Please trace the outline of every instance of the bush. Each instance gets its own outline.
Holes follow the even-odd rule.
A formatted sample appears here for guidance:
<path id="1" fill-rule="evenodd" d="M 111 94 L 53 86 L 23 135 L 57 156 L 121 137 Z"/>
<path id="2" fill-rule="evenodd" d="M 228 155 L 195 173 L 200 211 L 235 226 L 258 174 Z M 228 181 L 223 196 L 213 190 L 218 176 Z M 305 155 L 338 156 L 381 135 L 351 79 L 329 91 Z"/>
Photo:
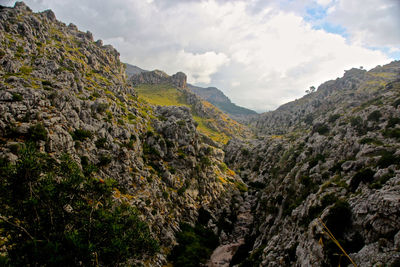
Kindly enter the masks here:
<path id="1" fill-rule="evenodd" d="M 23 96 L 21 94 L 17 93 L 13 93 L 12 96 L 12 100 L 18 102 L 23 100 Z"/>
<path id="2" fill-rule="evenodd" d="M 210 159 L 208 157 L 204 156 L 202 158 L 201 156 L 200 163 L 203 167 L 208 167 L 212 165 L 212 163 Z"/>
<path id="3" fill-rule="evenodd" d="M 97 165 L 99 167 L 105 166 L 111 163 L 112 161 L 112 157 L 109 155 L 101 155 L 99 159 L 99 163 L 98 161 Z"/>
<path id="4" fill-rule="evenodd" d="M 105 112 L 107 110 L 108 106 L 108 104 L 106 103 L 99 103 L 96 108 L 96 111 L 101 114 Z"/>
<path id="5" fill-rule="evenodd" d="M 211 230 L 207 229 L 201 225 L 197 224 L 193 227 L 187 224 L 181 224 L 181 232 L 176 234 L 178 245 L 174 247 L 169 256 L 169 260 L 173 262 L 175 267 L 176 266 L 195 267 L 200 266 L 206 262 L 209 258 L 213 250 L 218 244 L 218 238 Z"/>
<path id="6" fill-rule="evenodd" d="M 381 154 L 381 156 L 377 163 L 377 167 L 384 168 L 386 168 L 390 166 L 390 165 L 399 164 L 400 164 L 400 157 L 394 155 L 394 152 L 386 151 L 382 151 Z"/>
<path id="7" fill-rule="evenodd" d="M 330 116 L 328 120 L 329 123 L 334 123 L 339 117 L 340 119 L 340 114 L 334 114 Z"/>
<path id="8" fill-rule="evenodd" d="M 350 184 L 350 188 L 351 192 L 355 192 L 361 182 L 368 183 L 372 182 L 375 174 L 375 172 L 369 168 L 365 169 L 364 169 L 355 174 L 351 180 Z"/>
<path id="9" fill-rule="evenodd" d="M 350 122 L 351 126 L 355 127 L 356 128 L 361 127 L 363 125 L 363 121 L 361 117 L 357 116 L 358 117 L 352 117 L 350 118 Z"/>
<path id="10" fill-rule="evenodd" d="M 41 140 L 46 141 L 47 139 L 48 134 L 43 124 L 42 124 L 39 123 L 35 125 L 30 127 L 28 130 L 28 135 L 27 133 L 28 140 L 36 142 Z"/>
<path id="11" fill-rule="evenodd" d="M 107 138 L 100 138 L 96 140 L 95 143 L 96 147 L 99 148 L 105 148 L 105 146 L 107 142 Z"/>
<path id="12" fill-rule="evenodd" d="M 148 226 L 140 218 L 137 210 L 125 203 L 113 202 L 113 189 L 115 182 L 109 179 L 103 182 L 93 178 L 87 177 L 81 172 L 77 164 L 68 156 L 63 156 L 58 163 L 46 155 L 38 152 L 33 144 L 28 144 L 21 151 L 19 160 L 14 165 L 0 160 L 0 187 L 2 191 L 0 198 L 1 217 L 0 226 L 7 239 L 5 244 L 7 248 L 9 260 L 13 266 L 92 266 L 95 261 L 102 266 L 119 266 L 129 259 L 139 259 L 145 254 L 154 254 L 159 248 L 157 241 L 152 238 Z"/>
<path id="13" fill-rule="evenodd" d="M 368 118 L 367 116 L 368 121 L 373 121 L 378 122 L 382 116 L 381 112 L 378 110 L 376 110 L 372 112 L 368 115 Z"/>
<path id="14" fill-rule="evenodd" d="M 78 129 L 77 128 L 74 132 L 70 133 L 73 139 L 73 140 L 78 141 L 83 141 L 88 138 L 92 138 L 93 134 L 88 130 Z"/>
<path id="15" fill-rule="evenodd" d="M 389 138 L 400 139 L 400 129 L 396 128 L 392 129 L 385 129 L 383 132 L 383 136 Z"/>
<path id="16" fill-rule="evenodd" d="M 312 125 L 314 119 L 312 114 L 308 114 L 305 118 L 304 121 L 306 124 L 311 125 Z"/>
<path id="17" fill-rule="evenodd" d="M 400 118 L 394 117 L 390 117 L 388 122 L 386 128 L 392 128 L 396 126 L 396 125 L 400 123 Z"/>
<path id="18" fill-rule="evenodd" d="M 327 125 L 318 123 L 313 126 L 313 132 L 317 132 L 321 135 L 324 135 L 328 133 L 329 131 L 329 127 Z"/>
<path id="19" fill-rule="evenodd" d="M 359 141 L 360 144 L 368 144 L 383 145 L 383 142 L 374 138 L 364 137 L 366 138 L 363 138 L 360 140 Z"/>

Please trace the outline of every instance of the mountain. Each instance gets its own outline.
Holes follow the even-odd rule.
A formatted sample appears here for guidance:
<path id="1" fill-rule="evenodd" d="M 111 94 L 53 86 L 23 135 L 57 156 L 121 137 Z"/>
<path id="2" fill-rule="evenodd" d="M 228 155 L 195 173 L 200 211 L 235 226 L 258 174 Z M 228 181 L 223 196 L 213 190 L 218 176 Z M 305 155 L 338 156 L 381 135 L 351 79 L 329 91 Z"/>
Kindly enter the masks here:
<path id="1" fill-rule="evenodd" d="M 216 107 L 209 102 L 202 99 L 190 90 L 191 86 L 187 85 L 187 79 L 185 73 L 179 72 L 171 76 L 160 70 L 139 73 L 130 77 L 129 80 L 135 88 L 140 100 L 143 100 L 151 104 L 165 106 L 185 106 L 190 108 L 193 118 L 197 123 L 199 131 L 212 140 L 216 142 L 226 143 L 232 138 L 247 138 L 252 136 L 252 133 L 244 126 L 232 119 Z"/>
<path id="2" fill-rule="evenodd" d="M 234 121 L 212 104 L 187 89 L 186 74 L 180 73 L 170 76 L 161 71 L 139 72 L 127 79 L 126 65 L 121 63 L 118 51 L 99 40 L 95 41 L 91 32 L 81 32 L 75 25 L 59 22 L 51 10 L 35 13 L 21 1 L 13 7 L 0 7 L 0 266 L 7 266 L 212 266 L 347 266 L 353 263 L 358 266 L 399 266 L 400 259 L 400 61 L 395 61 L 368 71 L 357 69 L 347 70 L 343 77 L 322 84 L 317 91 L 282 106 L 275 111 L 257 115 L 251 121 L 254 135 L 244 126 Z"/>
<path id="3" fill-rule="evenodd" d="M 17 2 L 13 8 L 4 7 L 0 8 L 0 133 L 0 243 L 0 261 L 2 266 L 55 266 L 90 266 L 94 264 L 101 266 L 134 265 L 161 266 L 167 263 L 167 255 L 186 234 L 196 238 L 186 244 L 191 253 L 174 253 L 176 263 L 196 256 L 196 262 L 203 261 L 219 240 L 215 235 L 223 232 L 228 233 L 232 223 L 229 219 L 238 207 L 233 207 L 232 203 L 240 203 L 247 188 L 238 175 L 225 165 L 223 151 L 218 147 L 205 143 L 203 136 L 197 129 L 188 107 L 183 106 L 153 107 L 139 100 L 136 91 L 126 80 L 125 67 L 120 61 L 119 54 L 113 47 L 94 40 L 91 32 L 80 32 L 74 24 L 66 25 L 58 20 L 51 10 L 35 13 L 22 2 Z M 204 244 L 204 234 L 211 241 Z"/>
<path id="4" fill-rule="evenodd" d="M 241 263 L 246 266 L 273 266 L 277 265 L 326 266 L 350 265 L 351 261 L 343 254 L 342 248 L 358 266 L 372 266 L 382 264 L 395 265 L 400 262 L 397 246 L 400 235 L 399 227 L 400 171 L 400 61 L 377 67 L 369 71 L 354 69 L 348 70 L 342 78 L 322 84 L 317 91 L 280 107 L 275 111 L 262 114 L 253 123 L 261 137 L 250 142 L 231 141 L 225 149 L 227 165 L 240 171 L 242 177 L 249 186 L 249 194 L 257 192 L 258 198 L 253 207 L 253 225 L 243 244 L 233 258 L 232 264 Z"/>
<path id="5" fill-rule="evenodd" d="M 257 114 L 255 111 L 242 107 L 235 105 L 237 104 L 232 103 L 230 99 L 221 91 L 217 88 L 213 87 L 204 88 L 195 86 L 188 84 L 188 89 L 190 90 L 199 96 L 212 104 L 226 113 L 235 120 L 240 121 L 244 119 L 250 115 L 254 115 Z"/>
<path id="6" fill-rule="evenodd" d="M 125 70 L 128 77 L 129 78 L 133 75 L 138 74 L 144 72 L 146 72 L 146 70 L 144 70 L 136 66 L 126 63 L 124 63 L 124 64 L 126 68 Z"/>

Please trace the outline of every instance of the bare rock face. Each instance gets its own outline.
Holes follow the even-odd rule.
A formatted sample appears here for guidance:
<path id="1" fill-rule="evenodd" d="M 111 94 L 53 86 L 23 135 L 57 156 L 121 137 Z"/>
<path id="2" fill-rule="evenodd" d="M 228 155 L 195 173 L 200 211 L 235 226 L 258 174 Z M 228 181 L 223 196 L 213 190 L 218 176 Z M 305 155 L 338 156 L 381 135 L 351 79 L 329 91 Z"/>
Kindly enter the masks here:
<path id="1" fill-rule="evenodd" d="M 377 266 L 383 264 L 396 265 L 400 260 L 399 248 L 400 190 L 399 186 L 400 164 L 400 138 L 394 133 L 399 130 L 400 112 L 398 108 L 400 99 L 400 84 L 399 80 L 400 62 L 396 61 L 387 65 L 373 69 L 369 72 L 354 69 L 347 72 L 344 77 L 321 85 L 319 90 L 293 103 L 287 104 L 266 116 L 275 120 L 256 125 L 262 133 L 275 133 L 246 143 L 233 139 L 225 149 L 227 164 L 241 170 L 241 175 L 249 186 L 249 191 L 258 195 L 258 201 L 253 207 L 254 226 L 246 244 L 238 249 L 238 254 L 247 255 L 240 260 L 249 264 L 265 266 L 314 266 L 329 265 L 333 266 L 351 264 L 327 234 L 321 220 L 328 228 L 358 266 Z M 300 107 L 312 111 L 313 119 L 307 123 L 298 120 L 301 116 L 295 112 L 286 112 Z M 318 100 L 322 104 L 318 106 L 312 105 Z M 277 132 L 274 125 L 285 131 Z M 292 122 L 290 128 L 285 122 Z"/>
<path id="2" fill-rule="evenodd" d="M 165 72 L 158 70 L 153 71 L 140 72 L 132 75 L 129 79 L 134 86 L 136 85 L 145 84 L 162 84 L 169 83 L 174 85 L 180 88 L 186 88 L 186 82 L 187 78 L 185 74 L 181 72 L 179 72 L 171 76 L 167 75 Z"/>

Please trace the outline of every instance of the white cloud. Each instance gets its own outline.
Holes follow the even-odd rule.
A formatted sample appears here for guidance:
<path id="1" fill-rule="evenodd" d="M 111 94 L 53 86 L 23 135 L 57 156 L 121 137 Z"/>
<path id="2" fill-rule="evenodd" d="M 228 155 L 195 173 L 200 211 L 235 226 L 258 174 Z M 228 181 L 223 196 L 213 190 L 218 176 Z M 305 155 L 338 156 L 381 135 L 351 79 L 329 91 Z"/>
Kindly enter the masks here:
<path id="1" fill-rule="evenodd" d="M 363 42 L 350 42 L 341 36 L 314 29 L 295 11 L 284 10 L 266 2 L 257 0 L 247 1 L 224 1 L 220 0 L 190 1 L 159 1 L 125 0 L 103 1 L 101 6 L 96 0 L 81 1 L 75 0 L 25 0 L 34 10 L 52 8 L 58 18 L 67 23 L 71 21 L 84 30 L 88 29 L 93 32 L 94 36 L 114 45 L 120 51 L 122 60 L 146 69 L 161 69 L 170 74 L 180 71 L 187 73 L 190 82 L 206 86 L 215 86 L 221 89 L 236 103 L 259 111 L 263 111 L 275 108 L 279 105 L 304 95 L 304 91 L 312 85 L 316 86 L 325 81 L 342 75 L 344 69 L 361 66 L 368 68 L 391 61 L 382 52 L 370 50 L 362 46 Z M 350 23 L 340 11 L 342 0 L 330 3 L 326 0 L 317 0 L 322 5 L 334 5 L 335 9 L 332 13 L 332 18 L 344 20 Z M 310 3 L 311 0 L 292 1 L 292 10 L 300 10 L 300 4 Z"/>
<path id="2" fill-rule="evenodd" d="M 365 0 L 361 1 L 357 0 L 336 0 L 334 6 L 330 9 L 327 20 L 333 23 L 341 25 L 346 28 L 350 36 L 351 41 L 358 44 L 368 46 L 386 46 L 391 47 L 396 46 L 400 46 L 400 0 Z"/>

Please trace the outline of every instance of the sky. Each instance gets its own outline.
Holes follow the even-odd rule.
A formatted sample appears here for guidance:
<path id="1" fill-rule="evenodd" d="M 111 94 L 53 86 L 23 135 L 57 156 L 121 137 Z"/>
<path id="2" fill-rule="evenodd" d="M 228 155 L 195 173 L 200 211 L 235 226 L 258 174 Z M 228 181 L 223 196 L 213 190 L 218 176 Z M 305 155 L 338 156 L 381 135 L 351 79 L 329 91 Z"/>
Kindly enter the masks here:
<path id="1" fill-rule="evenodd" d="M 102 39 L 105 44 L 111 44 L 120 52 L 122 61 L 149 70 L 160 69 L 171 75 L 179 71 L 187 74 L 189 83 L 205 87 L 213 86 L 219 88 L 236 104 L 261 112 L 272 110 L 287 102 L 302 97 L 310 86 L 318 86 L 325 81 L 341 77 L 345 71 L 353 67 L 368 69 L 400 59 L 400 0 L 186 0 L 40 0 L 24 0 L 35 11 L 52 9 L 58 19 L 68 24 L 72 22 L 82 31 L 91 31 L 96 39 Z M 12 6 L 15 1 L 0 0 L 0 4 Z"/>

